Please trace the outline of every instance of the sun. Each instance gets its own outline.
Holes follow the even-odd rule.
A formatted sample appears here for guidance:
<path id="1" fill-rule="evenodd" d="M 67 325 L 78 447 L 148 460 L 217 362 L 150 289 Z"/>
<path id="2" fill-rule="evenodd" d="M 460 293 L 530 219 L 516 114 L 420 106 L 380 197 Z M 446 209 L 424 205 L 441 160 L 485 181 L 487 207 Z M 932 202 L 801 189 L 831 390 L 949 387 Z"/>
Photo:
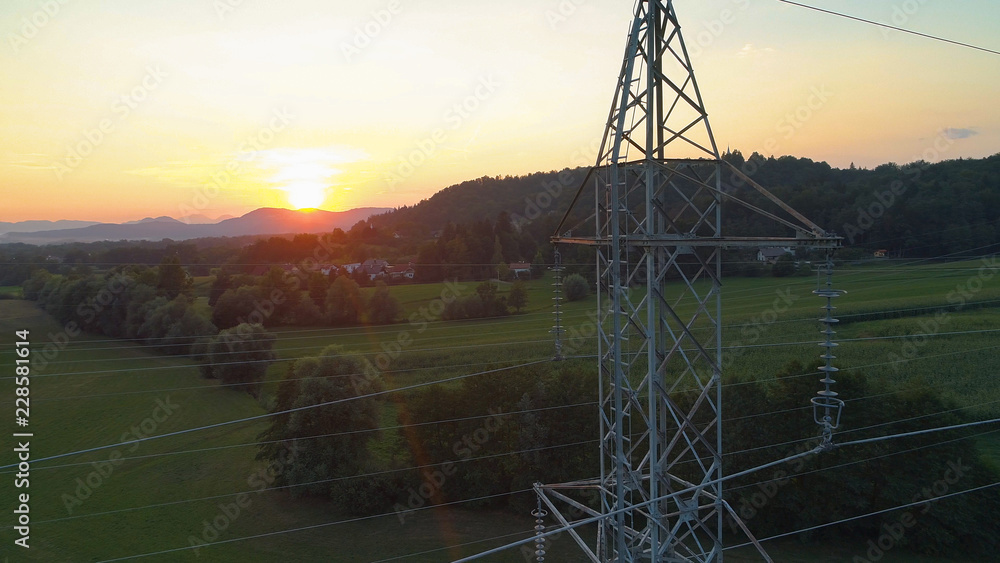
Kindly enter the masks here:
<path id="1" fill-rule="evenodd" d="M 290 159 L 290 161 L 281 163 L 272 180 L 278 188 L 285 192 L 289 205 L 296 209 L 311 208 L 319 208 L 325 202 L 328 192 L 328 184 L 330 177 L 335 171 L 321 163 L 300 159 Z"/>
<path id="2" fill-rule="evenodd" d="M 272 189 L 282 192 L 288 207 L 296 209 L 318 209 L 328 204 L 328 199 L 340 190 L 335 188 L 339 183 L 336 179 L 342 172 L 337 165 L 353 163 L 367 157 L 364 152 L 354 148 L 339 146 L 300 148 L 284 147 L 264 150 L 260 152 L 258 166 L 264 175 L 265 181 Z"/>
<path id="3" fill-rule="evenodd" d="M 319 182 L 307 181 L 298 180 L 281 187 L 286 193 L 289 204 L 296 209 L 303 209 L 318 208 L 322 206 L 326 199 L 327 195 L 326 187 Z"/>

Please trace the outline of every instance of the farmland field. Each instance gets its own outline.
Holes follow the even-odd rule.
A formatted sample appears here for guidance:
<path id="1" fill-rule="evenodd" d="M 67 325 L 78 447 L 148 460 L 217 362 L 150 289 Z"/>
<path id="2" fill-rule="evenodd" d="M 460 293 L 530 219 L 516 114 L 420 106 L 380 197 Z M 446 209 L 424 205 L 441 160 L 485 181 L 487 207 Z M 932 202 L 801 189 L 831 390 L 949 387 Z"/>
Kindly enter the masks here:
<path id="1" fill-rule="evenodd" d="M 21 288 L 18 286 L 0 286 L 0 299 L 14 299 L 21 298 Z"/>
<path id="2" fill-rule="evenodd" d="M 534 521 L 526 514 L 475 511 L 459 505 L 418 512 L 401 523 L 395 514 L 357 520 L 329 503 L 294 498 L 286 491 L 256 492 L 263 463 L 255 460 L 255 438 L 267 425 L 262 419 L 41 462 L 31 470 L 31 550 L 15 555 L 37 561 L 102 561 L 150 553 L 149 561 L 444 561 L 529 536 Z M 190 359 L 164 356 L 133 343 L 85 335 L 63 338 L 62 328 L 32 303 L 13 299 L 0 300 L 0 363 L 12 365 L 13 331 L 30 329 L 33 352 L 46 360 L 36 364 L 31 389 L 32 457 L 39 458 L 126 441 L 130 432 L 153 436 L 264 414 L 292 359 L 313 355 L 332 343 L 372 358 L 384 353 L 383 373 L 388 390 L 552 357 L 550 279 L 531 281 L 528 309 L 510 317 L 460 322 L 439 322 L 434 311 L 444 284 L 392 286 L 409 322 L 364 328 L 277 328 L 279 361 L 270 366 L 261 400 L 201 378 Z M 833 285 L 848 292 L 839 301 L 839 366 L 889 387 L 906 382 L 937 389 L 974 414 L 995 417 L 1000 410 L 1000 392 L 995 383 L 997 332 L 1000 328 L 1000 277 L 981 276 L 981 261 L 934 264 L 846 266 L 838 270 Z M 818 355 L 820 299 L 810 294 L 818 282 L 810 277 L 727 279 L 723 289 L 724 343 L 733 358 L 726 376 L 735 379 L 768 378 L 792 359 L 807 363 Z M 864 545 L 808 546 L 789 540 L 767 544 L 777 561 L 844 561 L 864 552 Z M 596 350 L 589 320 L 598 300 L 594 296 L 563 306 L 568 340 L 576 334 L 572 355 L 588 356 Z M 579 561 L 571 541 L 564 537 L 554 542 L 546 561 Z M 1000 443 L 993 432 L 981 438 L 982 450 L 1000 464 Z M 881 561 L 923 563 L 948 561 L 891 552 Z M 516 548 L 486 561 L 529 561 Z M 191 536 L 206 537 L 217 544 L 189 551 Z M 0 487 L 0 506 L 14 505 L 11 486 Z M 751 552 L 736 550 L 729 560 L 756 561 Z M 249 492 L 249 502 L 235 512 L 236 493 Z M 771 314 L 774 300 L 783 295 L 789 306 Z M 12 395 L 0 397 L 5 413 L 13 414 Z M 13 543 L 12 529 L 4 527 L 4 554 Z M 396 420 L 390 403 L 383 418 L 388 427 Z M 846 397 L 845 432 L 849 432 L 851 398 Z M 455 291 L 473 293 L 476 283 L 463 283 Z M 380 440 L 396 440 L 399 434 L 387 430 Z M 206 534 L 206 522 L 226 522 Z"/>

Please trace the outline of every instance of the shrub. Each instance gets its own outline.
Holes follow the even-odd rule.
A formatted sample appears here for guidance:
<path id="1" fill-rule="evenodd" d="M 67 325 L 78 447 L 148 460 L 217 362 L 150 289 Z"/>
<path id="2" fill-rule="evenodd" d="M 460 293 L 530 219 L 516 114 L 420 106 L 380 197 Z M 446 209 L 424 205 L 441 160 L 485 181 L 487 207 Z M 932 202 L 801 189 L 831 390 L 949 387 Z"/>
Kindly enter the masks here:
<path id="1" fill-rule="evenodd" d="M 590 290 L 589 285 L 585 278 L 578 274 L 571 274 L 563 281 L 563 291 L 568 301 L 577 301 L 583 299 L 589 295 Z"/>

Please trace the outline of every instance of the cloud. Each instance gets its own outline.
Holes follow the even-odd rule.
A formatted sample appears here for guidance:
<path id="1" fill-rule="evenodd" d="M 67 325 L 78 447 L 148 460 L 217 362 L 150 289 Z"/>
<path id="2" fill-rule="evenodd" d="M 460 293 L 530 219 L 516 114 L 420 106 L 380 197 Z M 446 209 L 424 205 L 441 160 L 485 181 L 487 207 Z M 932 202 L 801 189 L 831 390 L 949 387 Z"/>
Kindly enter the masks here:
<path id="1" fill-rule="evenodd" d="M 745 58 L 749 56 L 753 56 L 756 58 L 776 52 L 775 48 L 768 47 L 760 48 L 756 47 L 751 43 L 746 43 L 744 47 L 737 52 L 737 57 L 741 58 Z"/>
<path id="2" fill-rule="evenodd" d="M 306 177 L 313 178 L 327 178 L 342 172 L 333 165 L 351 164 L 368 158 L 367 152 L 353 147 L 333 145 L 329 146 L 302 148 L 281 147 L 224 155 L 206 156 L 199 159 L 183 161 L 170 161 L 161 165 L 125 171 L 129 174 L 151 178 L 166 183 L 187 188 L 201 186 L 212 182 L 219 176 L 230 178 L 239 177 L 240 182 L 225 182 L 218 187 L 225 189 L 243 190 L 250 184 L 268 184 Z"/>
<path id="3" fill-rule="evenodd" d="M 955 140 L 968 138 L 977 135 L 978 131 L 974 128 L 946 128 L 942 130 L 942 132 L 946 138 Z"/>
<path id="4" fill-rule="evenodd" d="M 33 170 L 51 170 L 55 168 L 55 159 L 47 155 L 36 153 L 19 153 L 9 152 L 4 154 L 0 154 L 0 166 Z"/>

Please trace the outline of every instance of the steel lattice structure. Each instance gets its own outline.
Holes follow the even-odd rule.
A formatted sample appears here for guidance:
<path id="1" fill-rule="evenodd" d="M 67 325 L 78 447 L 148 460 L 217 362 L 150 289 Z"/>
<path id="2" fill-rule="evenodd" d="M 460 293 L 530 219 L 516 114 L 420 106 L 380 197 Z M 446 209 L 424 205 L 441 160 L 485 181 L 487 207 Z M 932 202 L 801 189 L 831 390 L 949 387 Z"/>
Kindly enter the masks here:
<path id="1" fill-rule="evenodd" d="M 780 246 L 838 247 L 841 239 L 817 227 L 721 158 L 671 0 L 638 0 L 623 63 L 598 160 L 573 204 L 590 185 L 595 198 L 592 234 L 564 233 L 565 217 L 553 242 L 560 244 L 585 244 L 596 248 L 599 289 L 600 424 L 601 472 L 598 478 L 557 485 L 536 485 L 536 490 L 556 521 L 563 527 L 587 517 L 604 515 L 594 546 L 573 529 L 568 531 L 589 560 L 596 562 L 669 561 L 722 561 L 723 524 L 730 516 L 750 539 L 754 538 L 722 497 L 722 342 L 721 255 L 725 248 Z M 726 237 L 722 231 L 722 204 L 725 200 L 773 219 L 785 237 Z M 757 193 L 757 206 L 737 197 L 727 186 L 732 180 Z M 580 501 L 579 493 L 588 490 L 600 496 L 599 511 Z M 767 201 L 774 210 L 766 211 L 758 202 Z"/>

